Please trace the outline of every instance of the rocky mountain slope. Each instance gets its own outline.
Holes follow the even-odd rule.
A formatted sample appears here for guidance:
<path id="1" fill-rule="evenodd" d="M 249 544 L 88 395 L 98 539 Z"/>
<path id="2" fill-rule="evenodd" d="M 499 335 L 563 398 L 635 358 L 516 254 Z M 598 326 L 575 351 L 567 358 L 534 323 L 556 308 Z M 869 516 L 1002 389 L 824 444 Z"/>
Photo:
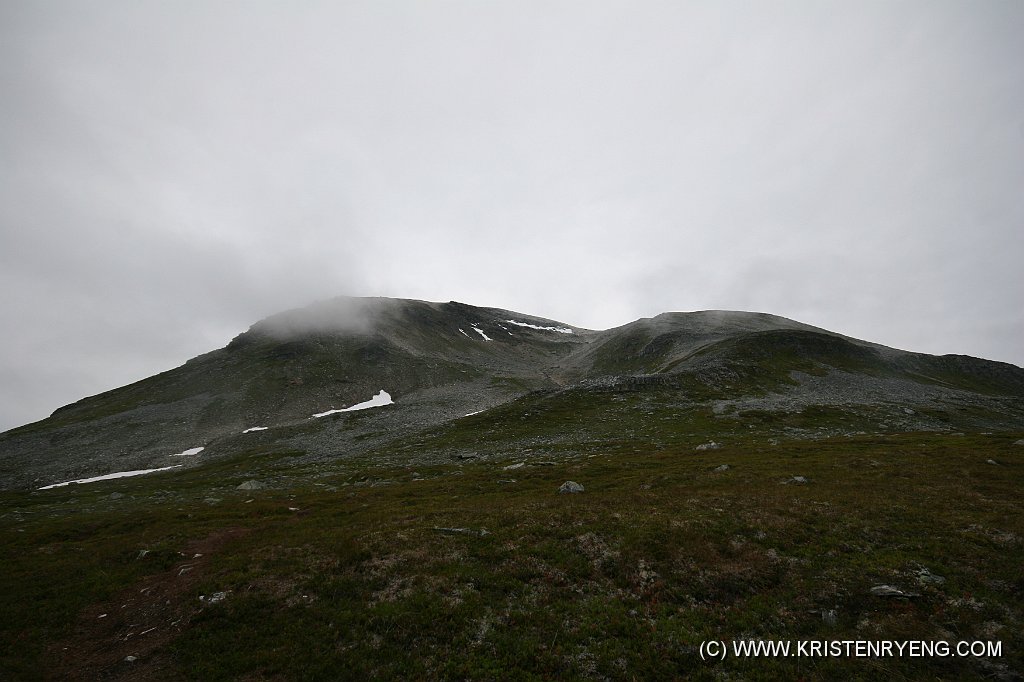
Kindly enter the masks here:
<path id="1" fill-rule="evenodd" d="M 738 312 L 667 313 L 601 332 L 511 311 L 409 300 L 340 298 L 266 318 L 220 349 L 198 357 L 177 368 L 58 409 L 50 418 L 0 434 L 0 487 L 27 488 L 117 472 L 194 464 L 225 456 L 286 449 L 305 462 L 375 453 L 392 463 L 428 457 L 492 457 L 527 448 L 556 455 L 576 442 L 647 431 L 652 446 L 689 439 L 725 439 L 755 427 L 766 437 L 814 438 L 839 434 L 918 431 L 1009 430 L 1024 428 L 1024 369 L 964 356 L 930 356 L 887 348 L 772 315 Z M 384 391 L 391 404 L 348 411 Z"/>

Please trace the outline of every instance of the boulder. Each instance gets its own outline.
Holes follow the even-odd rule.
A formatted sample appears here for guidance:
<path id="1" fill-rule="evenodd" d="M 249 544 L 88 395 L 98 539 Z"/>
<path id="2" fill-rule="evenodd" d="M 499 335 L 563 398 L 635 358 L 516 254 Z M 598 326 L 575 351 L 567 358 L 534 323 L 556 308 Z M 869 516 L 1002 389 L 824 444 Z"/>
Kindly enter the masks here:
<path id="1" fill-rule="evenodd" d="M 903 590 L 899 588 L 889 585 L 884 584 L 871 587 L 870 592 L 873 596 L 885 598 L 892 598 L 907 599 L 919 597 L 919 594 Z"/>
<path id="2" fill-rule="evenodd" d="M 928 569 L 922 567 L 917 572 L 917 580 L 923 585 L 943 585 L 947 580 L 942 576 L 931 573 Z"/>

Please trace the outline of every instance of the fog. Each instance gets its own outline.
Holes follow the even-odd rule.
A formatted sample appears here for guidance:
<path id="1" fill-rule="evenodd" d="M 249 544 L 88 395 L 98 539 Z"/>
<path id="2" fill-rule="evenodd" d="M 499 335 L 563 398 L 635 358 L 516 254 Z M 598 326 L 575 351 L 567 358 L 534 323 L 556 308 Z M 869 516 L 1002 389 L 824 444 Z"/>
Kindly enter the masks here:
<path id="1" fill-rule="evenodd" d="M 402 297 L 500 307 L 597 330 L 666 311 L 717 309 L 764 311 L 895 347 L 931 353 L 962 353 L 1024 365 L 1024 200 L 1024 5 L 1017 2 L 403 2 L 9 2 L 0 3 L 0 315 L 0 430 L 41 418 L 63 404 L 167 369 L 225 343 L 265 316 L 339 295 Z"/>
<path id="2" fill-rule="evenodd" d="M 284 341 L 303 337 L 312 334 L 354 334 L 371 333 L 375 327 L 376 314 L 387 307 L 391 300 L 380 301 L 370 298 L 356 298 L 343 296 L 327 300 L 314 302 L 309 305 L 280 312 L 263 319 L 251 327 L 251 332 Z"/>

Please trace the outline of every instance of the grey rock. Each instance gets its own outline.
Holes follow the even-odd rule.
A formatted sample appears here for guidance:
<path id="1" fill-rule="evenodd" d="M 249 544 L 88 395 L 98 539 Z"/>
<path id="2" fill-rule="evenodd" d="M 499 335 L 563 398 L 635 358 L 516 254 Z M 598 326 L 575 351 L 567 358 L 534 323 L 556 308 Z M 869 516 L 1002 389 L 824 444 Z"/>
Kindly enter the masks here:
<path id="1" fill-rule="evenodd" d="M 227 591 L 222 591 L 220 592 L 216 592 L 208 598 L 204 596 L 200 596 L 200 601 L 206 604 L 215 604 L 225 600 L 229 592 Z"/>
<path id="2" fill-rule="evenodd" d="M 789 479 L 783 482 L 783 484 L 792 484 L 803 485 L 809 483 L 808 479 L 803 476 L 794 476 Z"/>
<path id="3" fill-rule="evenodd" d="M 921 596 L 917 593 L 906 591 L 890 585 L 883 584 L 874 586 L 870 588 L 870 592 L 873 596 L 885 598 L 893 598 L 908 599 Z"/>
<path id="4" fill-rule="evenodd" d="M 1016 441 L 1013 444 L 1017 446 L 1024 446 L 1024 439 L 1020 439 Z"/>
<path id="5" fill-rule="evenodd" d="M 723 472 L 728 471 L 731 467 L 727 464 L 723 464 L 716 467 L 712 470 L 715 472 Z"/>
<path id="6" fill-rule="evenodd" d="M 468 535 L 480 537 L 485 537 L 491 534 L 485 529 L 476 529 L 453 527 L 434 527 L 433 530 L 446 534 L 453 534 Z"/>
<path id="7" fill-rule="evenodd" d="M 137 659 L 137 657 L 133 655 L 129 655 L 125 657 L 124 661 L 128 663 L 134 663 Z"/>
<path id="8" fill-rule="evenodd" d="M 257 490 L 265 488 L 264 484 L 256 480 L 250 480 L 244 482 L 237 487 L 237 489 L 242 490 Z"/>
<path id="9" fill-rule="evenodd" d="M 946 579 L 942 576 L 931 573 L 927 568 L 921 568 L 917 573 L 917 578 L 920 583 L 924 585 L 940 585 L 945 583 Z"/>
<path id="10" fill-rule="evenodd" d="M 118 492 L 114 492 L 109 495 L 108 494 L 108 499 L 112 500 L 116 500 L 124 498 L 126 496 L 123 494 Z"/>
<path id="11" fill-rule="evenodd" d="M 987 464 L 992 465 L 999 466 L 998 462 L 992 459 L 987 459 L 986 462 Z"/>
<path id="12" fill-rule="evenodd" d="M 695 450 L 700 451 L 708 450 L 717 449 L 721 448 L 721 444 L 712 441 L 710 442 L 701 444 L 695 447 Z"/>
<path id="13" fill-rule="evenodd" d="M 584 491 L 584 486 L 574 481 L 565 481 L 558 490 L 559 494 L 572 493 L 580 493 Z"/>

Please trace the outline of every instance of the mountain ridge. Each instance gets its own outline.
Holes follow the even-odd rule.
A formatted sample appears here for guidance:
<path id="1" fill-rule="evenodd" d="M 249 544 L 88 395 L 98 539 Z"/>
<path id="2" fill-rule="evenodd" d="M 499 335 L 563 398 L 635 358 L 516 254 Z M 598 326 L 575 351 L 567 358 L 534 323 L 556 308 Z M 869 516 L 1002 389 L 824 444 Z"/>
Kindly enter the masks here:
<path id="1" fill-rule="evenodd" d="M 884 430 L 1020 429 L 1024 413 L 1024 370 L 1014 365 L 958 355 L 933 356 L 886 347 L 771 314 L 736 311 L 667 312 L 604 330 L 591 330 L 550 319 L 498 308 L 402 299 L 338 297 L 265 317 L 221 348 L 200 355 L 175 368 L 56 409 L 49 418 L 0 433 L 0 487 L 35 486 L 118 471 L 166 466 L 182 450 L 205 447 L 201 460 L 238 454 L 254 447 L 287 447 L 313 459 L 366 453 L 476 413 L 538 395 L 647 388 L 688 420 L 704 410 L 718 411 L 720 426 L 732 428 L 728 414 L 767 410 L 791 422 L 793 412 L 823 406 Z M 329 423 L 311 416 L 364 402 L 382 389 L 394 397 L 395 405 Z M 812 438 L 835 430 L 835 424 L 823 422 L 795 435 Z"/>

